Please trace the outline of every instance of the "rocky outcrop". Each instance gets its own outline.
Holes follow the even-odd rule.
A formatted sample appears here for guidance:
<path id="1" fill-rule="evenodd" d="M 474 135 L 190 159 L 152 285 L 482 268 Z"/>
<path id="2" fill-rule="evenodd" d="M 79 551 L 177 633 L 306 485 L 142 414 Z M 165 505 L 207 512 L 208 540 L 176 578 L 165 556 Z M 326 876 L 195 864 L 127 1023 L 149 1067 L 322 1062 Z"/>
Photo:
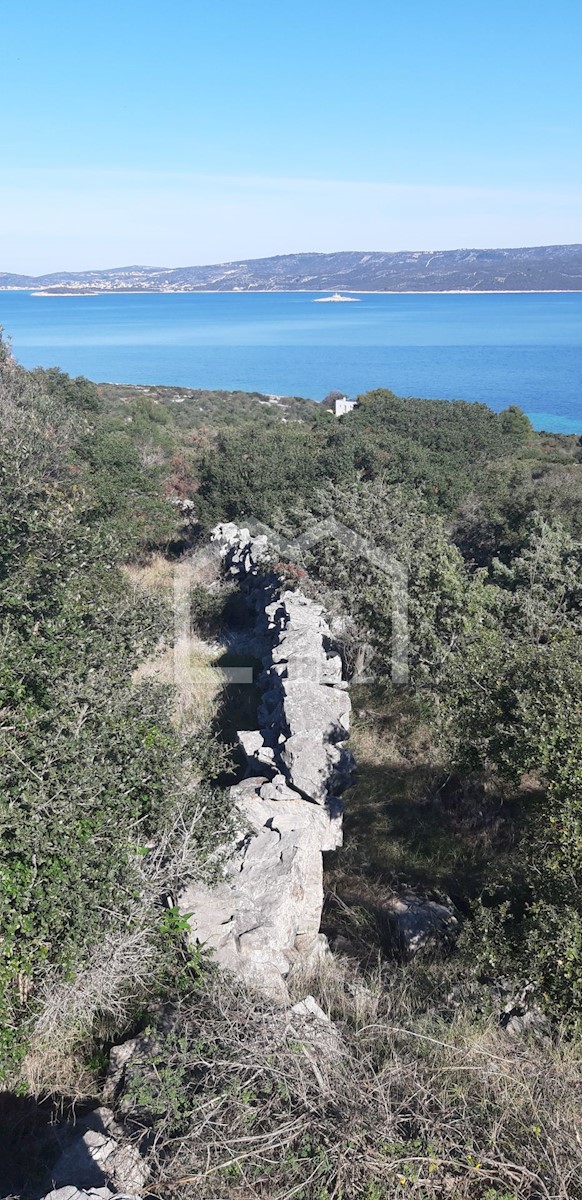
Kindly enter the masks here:
<path id="1" fill-rule="evenodd" d="M 252 536 L 249 529 L 245 527 L 238 527 L 233 521 L 217 525 L 211 534 L 211 540 L 223 561 L 225 571 L 238 579 L 251 574 L 256 576 L 262 565 L 268 559 L 269 549 L 266 535 Z"/>
<path id="2" fill-rule="evenodd" d="M 72 1185 L 67 1186 L 53 1190 L 44 1197 L 44 1200 L 134 1200 L 134 1198 L 112 1190 L 108 1187 L 91 1188 L 88 1190 Z"/>
<path id="3" fill-rule="evenodd" d="M 270 648 L 265 657 L 258 728 L 238 733 L 247 763 L 247 777 L 231 791 L 242 829 L 238 842 L 232 847 L 223 879 L 213 890 L 195 883 L 185 888 L 179 900 L 181 911 L 190 914 L 191 939 L 213 950 L 216 961 L 259 989 L 284 999 L 286 995 L 285 979 L 294 966 L 328 952 L 327 941 L 319 932 L 323 900 L 323 853 L 338 847 L 342 840 L 342 806 L 339 796 L 350 780 L 353 762 L 345 743 L 349 734 L 350 702 L 342 676 L 341 658 L 334 650 L 322 607 L 299 592 L 286 591 L 280 596 L 266 570 L 268 547 L 266 537 L 252 538 L 248 530 L 230 524 L 217 527 L 213 535 L 228 572 L 242 581 L 250 596 L 260 630 L 268 633 Z"/>

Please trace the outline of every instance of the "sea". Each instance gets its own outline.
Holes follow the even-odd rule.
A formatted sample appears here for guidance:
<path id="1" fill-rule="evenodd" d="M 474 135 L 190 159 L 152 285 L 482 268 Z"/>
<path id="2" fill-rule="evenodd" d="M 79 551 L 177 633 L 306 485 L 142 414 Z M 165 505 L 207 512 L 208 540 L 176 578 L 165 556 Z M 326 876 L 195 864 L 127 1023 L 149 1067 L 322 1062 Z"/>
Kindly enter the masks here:
<path id="1" fill-rule="evenodd" d="M 95 381 L 251 391 L 323 399 L 331 389 L 353 395 L 382 386 L 402 395 L 483 402 L 498 410 L 515 403 L 526 412 L 538 430 L 582 434 L 582 293 L 424 294 L 355 294 L 353 303 L 317 303 L 322 294 L 306 292 L 57 295 L 44 296 L 25 291 L 0 291 L 0 321 L 19 361 L 27 367 L 57 365 L 73 375 L 82 374 Z"/>

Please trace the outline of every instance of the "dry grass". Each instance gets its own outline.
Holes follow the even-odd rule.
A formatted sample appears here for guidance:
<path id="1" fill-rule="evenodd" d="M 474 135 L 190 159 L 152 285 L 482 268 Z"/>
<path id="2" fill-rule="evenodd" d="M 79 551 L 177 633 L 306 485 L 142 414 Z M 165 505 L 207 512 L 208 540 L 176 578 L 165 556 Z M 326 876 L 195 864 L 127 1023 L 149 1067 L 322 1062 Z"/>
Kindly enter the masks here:
<path id="1" fill-rule="evenodd" d="M 83 1099 L 95 1093 L 96 1084 L 95 1073 L 86 1063 L 83 1051 L 90 1039 L 92 1026 L 98 1016 L 113 1028 L 122 1027 L 132 1010 L 137 994 L 146 995 L 155 971 L 155 946 L 150 925 L 142 919 L 137 928 L 130 931 L 116 930 L 97 947 L 86 965 L 77 972 L 72 980 L 65 982 L 49 975 L 41 986 L 39 1000 L 40 1014 L 31 1033 L 28 1051 L 22 1066 L 21 1078 L 30 1093 L 36 1096 L 59 1095 Z"/>
<path id="2" fill-rule="evenodd" d="M 37 1014 L 29 1036 L 28 1048 L 17 1084 L 25 1083 L 28 1092 L 38 1097 L 59 1095 L 82 1099 L 95 1095 L 98 1085 L 94 1069 L 87 1064 L 87 1052 L 98 1032 L 101 1040 L 107 1041 L 131 1022 L 140 1006 L 146 1006 L 159 996 L 159 986 L 165 967 L 159 940 L 160 906 L 190 878 L 203 876 L 209 864 L 200 846 L 198 828 L 205 815 L 203 799 L 196 803 L 198 792 L 193 782 L 191 798 L 183 797 L 176 805 L 172 816 L 146 854 L 137 853 L 135 865 L 140 877 L 139 898 L 121 914 L 112 914 L 111 929 L 92 950 L 70 980 L 49 969 L 37 985 Z M 228 833 L 217 828 L 217 839 Z"/>
<path id="3" fill-rule="evenodd" d="M 173 721 L 177 729 L 184 734 L 195 733 L 208 726 L 217 714 L 225 684 L 225 677 L 216 663 L 223 652 L 219 645 L 207 642 L 193 633 L 177 655 L 173 647 L 162 647 L 157 656 L 144 662 L 134 673 L 133 680 L 136 684 L 151 679 L 174 688 L 171 712 Z"/>
<path id="4" fill-rule="evenodd" d="M 215 585 L 221 579 L 220 559 L 218 553 L 212 545 L 206 544 L 179 559 L 170 559 L 159 553 L 153 553 L 145 563 L 137 563 L 126 565 L 123 570 L 133 586 L 141 588 L 155 595 L 171 595 L 177 582 L 185 578 L 190 586 L 200 585 L 207 587 Z"/>
<path id="5" fill-rule="evenodd" d="M 391 983 L 379 974 L 367 982 L 346 969 L 334 978 L 329 966 L 322 980 L 310 980 L 313 991 L 338 1019 L 338 1035 L 313 1031 L 291 1013 L 269 1007 L 217 977 L 197 1001 L 180 1007 L 160 1045 L 156 1070 L 136 1068 L 125 1103 L 149 1127 L 148 1110 L 157 1112 L 151 1152 L 155 1196 L 195 1200 L 293 1200 L 396 1200 L 409 1195 L 421 1200 L 575 1200 L 582 1195 L 581 1064 L 579 1049 L 562 1042 L 512 1042 L 492 1020 L 479 1019 L 462 1003 L 443 1017 L 436 1007 L 421 1012 L 413 1002 L 406 977 Z"/>
<path id="6" fill-rule="evenodd" d="M 174 573 L 177 567 L 176 563 L 159 553 L 154 553 L 145 564 L 129 564 L 124 567 L 124 571 L 127 577 L 134 586 L 141 588 L 152 594 L 171 594 L 174 584 Z"/>
<path id="7" fill-rule="evenodd" d="M 162 645 L 154 657 L 141 664 L 133 676 L 135 684 L 150 679 L 174 687 L 172 715 L 175 725 L 183 734 L 195 733 L 208 726 L 215 717 L 220 706 L 225 677 L 216 664 L 223 651 L 221 644 L 206 641 L 194 629 L 189 629 L 172 647 Z M 169 604 L 174 604 L 176 597 L 188 597 L 190 590 L 197 586 L 215 588 L 219 586 L 217 559 L 211 548 L 205 548 L 176 562 L 155 553 L 145 565 L 133 565 L 125 568 L 133 586 L 164 597 Z"/>

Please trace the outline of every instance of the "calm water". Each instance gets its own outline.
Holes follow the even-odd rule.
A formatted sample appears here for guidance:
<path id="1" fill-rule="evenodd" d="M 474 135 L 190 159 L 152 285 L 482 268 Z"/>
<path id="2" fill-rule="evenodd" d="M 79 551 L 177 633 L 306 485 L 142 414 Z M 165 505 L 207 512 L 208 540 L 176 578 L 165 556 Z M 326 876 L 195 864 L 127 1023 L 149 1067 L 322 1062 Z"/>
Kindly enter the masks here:
<path id="1" fill-rule="evenodd" d="M 130 295 L 42 298 L 28 293 L 0 292 L 0 323 L 11 336 L 15 353 L 24 366 L 58 365 L 72 374 L 83 374 L 95 380 L 248 390 L 321 398 L 333 388 L 352 394 L 383 385 L 403 395 L 484 401 L 496 410 L 515 402 L 527 412 L 538 429 L 582 433 L 582 294 L 472 295 L 366 295 L 353 304 L 317 304 L 310 293 Z"/>

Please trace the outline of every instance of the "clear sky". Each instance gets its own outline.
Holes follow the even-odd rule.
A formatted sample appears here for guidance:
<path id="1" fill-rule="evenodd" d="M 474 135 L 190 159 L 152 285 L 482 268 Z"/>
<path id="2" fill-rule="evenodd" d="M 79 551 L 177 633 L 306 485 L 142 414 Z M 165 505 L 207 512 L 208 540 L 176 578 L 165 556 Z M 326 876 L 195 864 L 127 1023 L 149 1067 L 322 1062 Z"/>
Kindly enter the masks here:
<path id="1" fill-rule="evenodd" d="M 308 250 L 435 249 L 582 242 L 582 3 L 571 0 L 292 0 L 3 0 L 1 21 L 0 270 L 32 272 L 141 263 L 173 266 Z"/>

